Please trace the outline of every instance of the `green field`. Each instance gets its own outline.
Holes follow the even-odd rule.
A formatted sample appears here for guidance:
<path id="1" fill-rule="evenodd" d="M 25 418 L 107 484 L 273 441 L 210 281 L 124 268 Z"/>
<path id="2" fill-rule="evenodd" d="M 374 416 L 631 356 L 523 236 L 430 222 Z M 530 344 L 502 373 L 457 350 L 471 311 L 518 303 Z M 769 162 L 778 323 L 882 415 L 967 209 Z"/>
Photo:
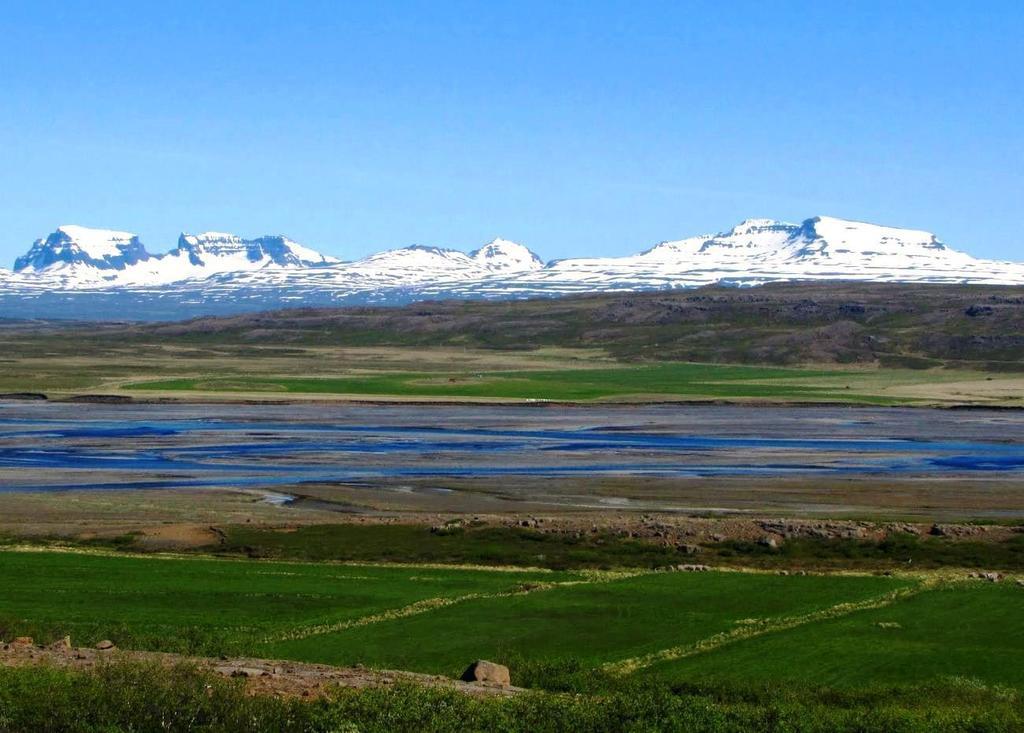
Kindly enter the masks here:
<path id="1" fill-rule="evenodd" d="M 359 634 L 319 635 L 272 645 L 273 656 L 296 657 L 336 664 L 350 664 L 361 661 L 371 666 L 395 667 L 453 675 L 472 658 L 523 659 L 534 662 L 552 662 L 573 658 L 590 667 L 648 654 L 731 630 L 744 618 L 776 619 L 820 610 L 841 602 L 861 601 L 881 595 L 902 583 L 881 577 L 787 577 L 733 573 L 655 573 L 611 582 L 569 586 L 508 598 L 484 599 L 361 629 Z"/>
<path id="2" fill-rule="evenodd" d="M 267 392 L 425 397 L 459 397 L 580 401 L 638 396 L 852 402 L 881 404 L 893 401 L 884 397 L 852 391 L 851 384 L 864 385 L 863 373 L 683 363 L 666 363 L 630 367 L 478 372 L 474 373 L 401 372 L 334 378 L 260 377 L 210 377 L 144 381 L 125 385 L 128 390 L 232 392 Z"/>
<path id="3" fill-rule="evenodd" d="M 256 649 L 254 645 L 265 636 L 361 618 L 430 599 L 510 592 L 525 583 L 563 579 L 559 573 L 443 570 L 300 563 L 265 563 L 197 558 L 181 559 L 117 557 L 77 553 L 66 554 L 1 552 L 0 574 L 4 579 L 4 591 L 0 600 L 0 638 L 11 638 L 15 627 L 26 633 L 59 638 L 64 632 L 85 643 L 120 636 L 124 643 L 141 648 L 208 654 Z"/>
<path id="4" fill-rule="evenodd" d="M 976 584 L 969 588 L 934 589 L 886 607 L 739 642 L 715 653 L 661 664 L 651 670 L 669 680 L 699 676 L 713 680 L 734 680 L 741 669 L 747 679 L 762 682 L 811 683 L 838 686 L 882 684 L 910 684 L 931 680 L 937 676 L 974 678 L 1024 688 L 1024 619 L 1024 587 Z"/>
<path id="5" fill-rule="evenodd" d="M 926 583 L 923 576 L 825 575 L 790 576 L 743 572 L 665 573 L 523 572 L 417 565 L 399 567 L 178 557 L 141 557 L 86 553 L 2 551 L 0 557 L 4 591 L 0 596 L 0 638 L 30 633 L 42 641 L 69 633 L 78 645 L 109 637 L 123 647 L 207 654 L 236 653 L 347 665 L 353 664 L 455 675 L 475 657 L 510 662 L 514 671 L 568 663 L 607 674 L 663 679 L 675 684 L 788 680 L 853 689 L 872 683 L 926 682 L 956 676 L 1018 687 L 1024 686 L 1020 656 L 1024 649 L 1024 589 L 1012 584 Z"/>

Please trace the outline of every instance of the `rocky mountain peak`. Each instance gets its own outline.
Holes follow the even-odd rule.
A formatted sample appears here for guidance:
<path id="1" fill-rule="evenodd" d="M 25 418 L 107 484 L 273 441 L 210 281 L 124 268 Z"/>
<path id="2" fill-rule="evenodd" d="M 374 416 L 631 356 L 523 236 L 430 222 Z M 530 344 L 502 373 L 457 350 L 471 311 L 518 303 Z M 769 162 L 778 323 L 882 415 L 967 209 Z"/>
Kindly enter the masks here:
<path id="1" fill-rule="evenodd" d="M 15 261 L 14 271 L 40 271 L 57 267 L 86 266 L 104 270 L 119 270 L 150 258 L 149 254 L 136 235 L 129 232 L 92 228 L 75 225 L 62 225 L 54 232 L 36 241 L 27 253 Z"/>

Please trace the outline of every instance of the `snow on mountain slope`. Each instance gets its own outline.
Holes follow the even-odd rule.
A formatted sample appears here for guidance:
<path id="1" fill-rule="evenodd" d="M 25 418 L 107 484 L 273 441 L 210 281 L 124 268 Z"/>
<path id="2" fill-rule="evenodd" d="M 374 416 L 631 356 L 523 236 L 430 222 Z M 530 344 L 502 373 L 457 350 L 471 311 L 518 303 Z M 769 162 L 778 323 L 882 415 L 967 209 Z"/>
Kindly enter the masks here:
<path id="1" fill-rule="evenodd" d="M 506 291 L 527 294 L 542 287 L 550 291 L 567 293 L 601 289 L 625 289 L 671 287 L 692 287 L 709 284 L 754 285 L 775 281 L 820 280 L 847 280 L 913 282 L 935 282 L 1024 283 L 1024 264 L 986 261 L 949 248 L 930 233 L 817 216 L 798 225 L 764 219 L 746 220 L 727 232 L 662 243 L 637 255 L 615 258 L 584 258 L 555 261 L 538 271 L 511 278 L 501 285 Z"/>
<path id="2" fill-rule="evenodd" d="M 969 267 L 978 260 L 964 253 L 950 249 L 929 232 L 896 228 L 843 220 L 830 217 L 816 217 L 805 222 L 791 239 L 794 250 L 789 258 L 802 263 L 843 268 L 889 269 L 894 270 L 918 267 L 938 267 L 943 269 Z"/>
<path id="3" fill-rule="evenodd" d="M 170 254 L 188 258 L 193 265 L 214 268 L 218 271 L 243 270 L 272 264 L 282 266 L 316 266 L 337 262 L 335 258 L 325 256 L 293 241 L 282 235 L 264 236 L 250 241 L 231 234 L 215 232 L 207 232 L 198 235 L 182 234 L 179 239 L 177 251 Z"/>
<path id="4" fill-rule="evenodd" d="M 537 270 L 544 266 L 539 257 L 522 245 L 502 239 L 496 239 L 483 247 L 467 254 L 458 250 L 416 245 L 382 252 L 351 263 L 343 263 L 333 270 L 343 277 L 361 275 L 375 280 L 392 279 L 402 284 L 435 280 L 457 280 L 476 279 L 496 273 L 513 273 Z"/>
<path id="5" fill-rule="evenodd" d="M 519 272 L 537 270 L 544 267 L 544 262 L 533 252 L 521 244 L 500 238 L 496 238 L 486 245 L 470 253 L 469 257 L 485 269 L 494 272 Z"/>
<path id="6" fill-rule="evenodd" d="M 293 268 L 311 268 L 337 263 L 336 259 L 321 254 L 280 235 L 247 240 L 228 233 L 208 232 L 196 235 L 181 234 L 176 249 L 162 255 L 150 255 L 135 234 L 67 225 L 43 239 L 37 240 L 27 254 L 15 261 L 14 272 L 21 276 L 8 281 L 31 288 L 92 289 L 100 288 L 164 285 L 194 279 L 202 279 L 224 272 L 238 273 L 268 267 Z"/>
<path id="7" fill-rule="evenodd" d="M 764 219 L 751 219 L 742 222 L 727 233 L 699 236 L 672 242 L 664 242 L 637 256 L 647 261 L 668 262 L 711 260 L 715 259 L 723 262 L 734 261 L 753 263 L 774 255 L 799 228 L 795 225 Z"/>
<path id="8" fill-rule="evenodd" d="M 817 216 L 798 224 L 750 218 L 725 232 L 664 242 L 632 256 L 556 260 L 546 264 L 525 246 L 499 238 L 470 253 L 420 245 L 388 250 L 351 262 L 339 262 L 278 235 L 249 240 L 219 232 L 180 236 L 177 248 L 164 255 L 149 255 L 133 234 L 66 226 L 39 242 L 16 263 L 16 272 L 0 271 L 0 316 L 17 307 L 20 296 L 42 298 L 47 293 L 104 292 L 108 298 L 158 303 L 158 311 L 178 315 L 186 305 L 193 312 L 216 313 L 294 304 L 397 303 L 430 298 L 515 298 L 605 291 L 695 287 L 715 283 L 745 287 L 778 281 L 833 280 L 1006 284 L 1024 284 L 1024 264 L 981 260 L 947 246 L 930 233 Z"/>
<path id="9" fill-rule="evenodd" d="M 345 263 L 342 267 L 348 272 L 372 275 L 380 273 L 390 273 L 419 280 L 456 273 L 467 275 L 477 275 L 479 269 L 468 255 L 461 251 L 417 245 L 384 251 L 351 263 Z"/>
<path id="10" fill-rule="evenodd" d="M 15 261 L 14 271 L 38 271 L 49 268 L 64 268 L 76 266 L 85 266 L 105 270 L 121 269 L 148 258 L 148 254 L 136 235 L 128 232 L 100 229 L 93 229 L 72 225 L 63 225 L 44 239 L 37 240 L 26 254 Z"/>

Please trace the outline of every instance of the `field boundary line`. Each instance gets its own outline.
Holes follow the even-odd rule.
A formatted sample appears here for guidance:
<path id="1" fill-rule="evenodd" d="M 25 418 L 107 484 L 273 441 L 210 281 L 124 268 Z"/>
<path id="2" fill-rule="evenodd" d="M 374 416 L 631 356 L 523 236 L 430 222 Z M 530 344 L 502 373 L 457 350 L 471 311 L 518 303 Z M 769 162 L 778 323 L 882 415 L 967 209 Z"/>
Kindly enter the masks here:
<path id="1" fill-rule="evenodd" d="M 661 662 L 673 661 L 702 654 L 733 643 L 814 623 L 843 617 L 862 611 L 872 610 L 885 607 L 949 583 L 947 578 L 923 579 L 916 585 L 898 588 L 881 595 L 859 601 L 844 602 L 826 608 L 800 615 L 771 619 L 748 620 L 742 626 L 701 639 L 693 643 L 664 649 L 644 655 L 605 664 L 600 668 L 612 674 L 627 675 Z"/>
<path id="2" fill-rule="evenodd" d="M 557 582 L 535 582 L 525 583 L 515 589 L 490 593 L 475 592 L 458 596 L 429 598 L 413 602 L 405 606 L 353 619 L 333 623 L 302 627 L 264 638 L 261 643 L 266 644 L 303 639 L 347 630 L 418 615 L 470 601 L 515 597 L 561 588 L 612 582 L 623 579 L 649 574 L 652 571 L 582 571 L 582 579 Z"/>

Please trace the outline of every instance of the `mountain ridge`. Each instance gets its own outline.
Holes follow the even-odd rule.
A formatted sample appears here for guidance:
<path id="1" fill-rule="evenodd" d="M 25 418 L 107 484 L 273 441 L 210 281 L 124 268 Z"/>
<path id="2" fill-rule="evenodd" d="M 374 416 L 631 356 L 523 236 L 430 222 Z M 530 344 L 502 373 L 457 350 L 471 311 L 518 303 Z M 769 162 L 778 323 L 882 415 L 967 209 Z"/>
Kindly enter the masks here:
<path id="1" fill-rule="evenodd" d="M 722 232 L 660 242 L 651 248 L 626 256 L 555 259 L 545 262 L 533 250 L 501 237 L 471 251 L 416 245 L 386 250 L 352 261 L 340 261 L 278 234 L 248 239 L 219 231 L 180 235 L 177 247 L 163 254 L 150 254 L 136 234 L 66 225 L 34 244 L 12 271 L 0 270 L 0 315 L 53 314 L 54 304 L 89 297 L 86 306 L 119 301 L 162 310 L 161 318 L 237 312 L 286 305 L 402 304 L 419 300 L 455 298 L 524 298 L 586 293 L 690 288 L 714 284 L 743 287 L 775 282 L 842 280 L 868 282 L 1024 284 L 1024 264 L 979 259 L 948 246 L 930 232 L 816 215 L 797 224 L 765 218 L 747 219 Z"/>

